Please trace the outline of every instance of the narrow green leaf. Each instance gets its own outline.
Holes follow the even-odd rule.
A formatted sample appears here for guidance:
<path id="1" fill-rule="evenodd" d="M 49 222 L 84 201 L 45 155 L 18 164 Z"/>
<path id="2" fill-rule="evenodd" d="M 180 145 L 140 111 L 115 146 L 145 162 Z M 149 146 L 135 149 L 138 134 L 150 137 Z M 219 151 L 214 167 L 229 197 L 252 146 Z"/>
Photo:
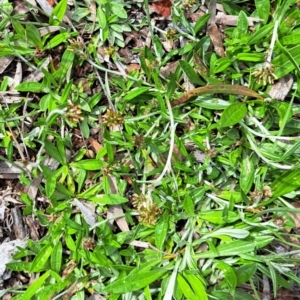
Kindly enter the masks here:
<path id="1" fill-rule="evenodd" d="M 75 56 L 74 52 L 70 51 L 71 50 L 66 49 L 62 57 L 60 67 L 53 75 L 53 76 L 55 79 L 60 81 L 61 84 L 66 78 L 67 73 L 71 67 L 72 67 Z"/>
<path id="2" fill-rule="evenodd" d="M 103 12 L 103 8 L 100 6 L 98 6 L 97 13 L 97 19 L 101 28 L 104 29 L 106 27 L 107 23 L 107 21 L 105 13 Z"/>
<path id="3" fill-rule="evenodd" d="M 205 14 L 198 19 L 194 26 L 194 33 L 197 34 L 203 27 L 207 23 L 211 16 L 211 14 L 209 13 L 207 13 Z"/>
<path id="4" fill-rule="evenodd" d="M 160 218 L 157 223 L 155 227 L 155 243 L 157 248 L 162 251 L 164 250 L 164 245 L 168 231 L 169 225 L 169 212 L 166 210 Z"/>
<path id="5" fill-rule="evenodd" d="M 54 247 L 51 256 L 50 261 L 51 269 L 56 272 L 59 273 L 61 269 L 62 261 L 62 244 L 59 240 Z"/>
<path id="6" fill-rule="evenodd" d="M 119 195 L 115 194 L 106 194 L 104 195 L 100 195 L 88 197 L 88 200 L 92 201 L 105 205 L 114 205 L 121 204 L 129 201 L 128 200 L 128 199 Z"/>
<path id="7" fill-rule="evenodd" d="M 275 57 L 272 61 L 272 63 L 276 66 L 275 75 L 276 75 L 278 79 L 290 73 L 296 68 L 295 64 L 300 64 L 300 45 L 296 45 L 288 50 L 288 54 L 285 52 Z M 278 42 L 277 45 L 281 45 Z"/>
<path id="8" fill-rule="evenodd" d="M 119 294 L 123 294 L 142 289 L 160 278 L 166 273 L 166 271 L 156 270 L 146 272 L 137 274 L 131 274 L 127 276 L 124 278 L 119 279 L 113 282 L 104 288 L 105 291 L 109 293 Z"/>
<path id="9" fill-rule="evenodd" d="M 28 40 L 32 45 L 41 49 L 42 49 L 43 45 L 40 34 L 39 30 L 33 25 L 29 23 L 27 24 L 26 25 L 26 32 Z"/>
<path id="10" fill-rule="evenodd" d="M 218 210 L 220 211 L 203 211 L 196 215 L 199 217 L 199 218 L 205 220 L 214 224 L 223 224 L 230 223 L 234 222 L 239 219 L 239 217 L 237 213 L 230 211 L 228 211 L 228 215 L 226 216 L 223 215 L 223 210 Z"/>
<path id="11" fill-rule="evenodd" d="M 255 168 L 257 167 L 256 162 L 257 160 L 254 153 L 250 153 L 245 148 L 243 151 L 241 166 L 240 169 L 240 178 L 239 176 L 240 182 L 240 186 L 242 190 L 243 190 L 245 194 L 248 194 L 252 187 L 254 180 Z"/>
<path id="12" fill-rule="evenodd" d="M 58 3 L 54 8 L 51 14 L 50 18 L 49 25 L 60 25 L 60 24 L 62 21 L 66 12 L 67 6 L 67 4 L 68 0 L 62 0 L 58 2 Z"/>
<path id="13" fill-rule="evenodd" d="M 274 26 L 274 23 L 270 23 L 260 28 L 253 34 L 251 36 L 248 41 L 248 45 L 251 45 L 261 41 L 262 39 L 266 39 L 271 33 L 272 30 Z"/>
<path id="14" fill-rule="evenodd" d="M 194 211 L 194 204 L 195 204 L 192 198 L 189 193 L 186 193 L 185 198 L 184 196 L 183 207 L 188 216 L 193 216 L 195 212 Z"/>
<path id="15" fill-rule="evenodd" d="M 187 77 L 193 84 L 198 85 L 205 85 L 205 83 L 201 80 L 199 76 L 194 69 L 187 61 L 181 60 L 180 59 L 179 64 L 180 66 Z"/>
<path id="16" fill-rule="evenodd" d="M 178 273 L 177 276 L 177 281 L 182 292 L 186 299 L 191 300 L 198 300 L 197 297 L 190 286 L 184 278 Z"/>
<path id="17" fill-rule="evenodd" d="M 264 54 L 256 53 L 238 53 L 236 56 L 237 59 L 241 61 L 258 62 L 263 62 L 265 58 L 264 59 Z"/>
<path id="18" fill-rule="evenodd" d="M 31 273 L 38 272 L 42 271 L 51 254 L 53 250 L 52 246 L 48 244 L 43 247 L 34 259 L 30 270 Z"/>
<path id="19" fill-rule="evenodd" d="M 45 142 L 45 149 L 48 155 L 55 159 L 58 162 L 63 165 L 65 165 L 66 160 L 66 156 L 64 152 L 64 156 L 63 158 L 60 152 L 50 141 L 46 139 Z M 61 149 L 61 144 L 60 147 Z"/>
<path id="20" fill-rule="evenodd" d="M 248 21 L 247 16 L 244 11 L 241 10 L 239 13 L 238 17 L 237 24 L 233 32 L 232 38 L 242 38 L 246 36 L 248 32 Z"/>
<path id="21" fill-rule="evenodd" d="M 198 300 L 208 300 L 208 296 L 206 292 L 205 284 L 199 275 L 192 274 L 187 272 L 184 272 L 184 276 L 188 282 L 191 286 Z"/>
<path id="22" fill-rule="evenodd" d="M 227 57 L 221 57 L 223 58 L 219 58 L 214 64 L 214 74 L 216 74 L 222 72 L 230 67 L 231 63 L 231 60 Z"/>
<path id="23" fill-rule="evenodd" d="M 70 234 L 66 234 L 65 237 L 65 241 L 68 248 L 70 250 L 74 252 L 76 251 L 76 246 L 74 240 L 73 240 L 71 235 Z"/>
<path id="24" fill-rule="evenodd" d="M 43 275 L 38 278 L 32 283 L 30 285 L 24 293 L 22 294 L 21 299 L 24 300 L 30 300 L 33 298 L 36 293 L 40 288 L 49 276 L 50 275 L 50 271 L 45 272 Z"/>
<path id="25" fill-rule="evenodd" d="M 94 171 L 101 170 L 101 167 L 106 163 L 97 159 L 85 159 L 87 160 L 82 160 L 77 162 L 73 162 L 69 164 L 72 166 L 80 169 L 81 168 L 87 170 Z"/>
<path id="26" fill-rule="evenodd" d="M 236 270 L 237 284 L 239 285 L 245 283 L 250 279 L 253 278 L 253 277 L 255 273 L 257 268 L 256 263 L 250 263 L 242 266 Z"/>
<path id="27" fill-rule="evenodd" d="M 270 5 L 270 1 L 268 0 L 255 0 L 255 4 L 258 14 L 259 18 L 263 19 L 265 23 L 268 21 L 270 14 L 270 10 L 271 6 Z"/>
<path id="28" fill-rule="evenodd" d="M 65 43 L 70 36 L 71 35 L 67 32 L 63 32 L 63 33 L 58 34 L 53 37 L 53 38 L 49 40 L 45 47 L 44 46 L 43 50 L 47 50 L 52 49 L 61 44 L 61 43 Z"/>
<path id="29" fill-rule="evenodd" d="M 126 94 L 123 99 L 125 101 L 129 101 L 146 92 L 149 90 L 149 87 L 137 87 L 135 88 L 134 88 L 130 91 L 127 93 Z"/>
<path id="30" fill-rule="evenodd" d="M 223 274 L 226 281 L 231 292 L 232 293 L 234 293 L 237 285 L 237 278 L 233 268 L 229 265 L 226 263 L 222 261 L 217 261 L 216 266 L 218 268 L 223 271 Z"/>
<path id="31" fill-rule="evenodd" d="M 13 28 L 15 31 L 20 37 L 21 38 L 26 40 L 26 32 L 23 26 L 17 21 L 13 18 L 12 17 L 12 22 Z"/>
<path id="32" fill-rule="evenodd" d="M 210 250 L 202 253 L 196 253 L 194 256 L 195 259 L 206 258 L 211 258 L 223 256 L 233 256 L 247 253 L 252 252 L 256 249 L 258 249 L 266 246 L 275 238 L 271 236 L 266 236 L 264 237 L 256 237 L 256 239 L 252 241 L 235 241 L 227 243 L 221 245 L 216 248 L 216 254 L 215 252 Z"/>
<path id="33" fill-rule="evenodd" d="M 120 18 L 126 19 L 128 18 L 127 13 L 123 6 L 123 5 L 119 4 L 121 3 L 115 2 L 111 2 L 111 9 L 114 15 L 118 16 Z"/>
<path id="34" fill-rule="evenodd" d="M 43 92 L 44 90 L 42 83 L 34 82 L 24 82 L 15 87 L 15 90 L 23 92 Z"/>
<path id="35" fill-rule="evenodd" d="M 275 199 L 286 194 L 290 193 L 290 192 L 298 190 L 300 186 L 300 173 L 298 170 L 288 171 L 284 172 L 280 175 L 278 177 L 276 180 L 274 180 L 270 186 L 272 191 L 273 197 L 271 197 Z"/>
<path id="36" fill-rule="evenodd" d="M 6 267 L 11 270 L 14 271 L 20 272 L 23 271 L 29 272 L 31 267 L 31 262 L 15 261 L 17 262 L 11 262 L 6 264 Z"/>
<path id="37" fill-rule="evenodd" d="M 247 113 L 247 108 L 245 103 L 236 102 L 238 103 L 234 103 L 229 106 L 225 108 L 220 119 L 220 126 L 223 127 L 233 126 L 234 125 L 241 121 L 245 116 Z"/>

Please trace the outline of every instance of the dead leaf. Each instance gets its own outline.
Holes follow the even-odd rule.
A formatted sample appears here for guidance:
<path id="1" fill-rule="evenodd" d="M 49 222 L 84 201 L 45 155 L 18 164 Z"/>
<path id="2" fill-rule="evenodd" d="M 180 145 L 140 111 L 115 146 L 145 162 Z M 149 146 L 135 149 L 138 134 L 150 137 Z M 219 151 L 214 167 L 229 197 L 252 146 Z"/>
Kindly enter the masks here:
<path id="1" fill-rule="evenodd" d="M 89 136 L 88 140 L 91 145 L 94 149 L 97 154 L 103 147 L 100 143 L 97 142 L 94 138 L 90 137 Z"/>
<path id="2" fill-rule="evenodd" d="M 136 71 L 140 70 L 140 65 L 138 64 L 130 64 L 127 69 L 127 72 L 130 73 L 132 71 L 136 70 Z"/>
<path id="3" fill-rule="evenodd" d="M 80 201 L 76 199 L 74 199 L 72 204 L 77 206 L 81 212 L 87 224 L 92 227 L 93 226 L 96 224 L 96 220 L 95 207 L 93 207 L 90 203 L 90 205 L 85 204 Z M 93 208 L 91 208 L 92 206 Z"/>
<path id="4" fill-rule="evenodd" d="M 271 98 L 278 100 L 284 100 L 285 98 L 288 94 L 293 84 L 294 80 L 292 75 L 288 74 L 287 75 L 279 79 L 277 83 L 273 85 L 268 93 Z"/>
<path id="5" fill-rule="evenodd" d="M 209 26 L 207 32 L 211 39 L 213 45 L 216 52 L 220 57 L 224 57 L 225 55 L 225 53 L 223 45 L 223 38 L 221 33 L 217 25 L 215 24 L 213 24 Z"/>
<path id="6" fill-rule="evenodd" d="M 150 6 L 151 11 L 149 12 L 155 12 L 162 16 L 167 17 L 171 15 L 171 11 L 172 3 L 170 0 L 160 0 L 162 1 L 153 2 Z"/>
<path id="7" fill-rule="evenodd" d="M 246 87 L 238 85 L 222 84 L 214 84 L 216 85 L 211 85 L 197 88 L 188 92 L 184 93 L 182 96 L 175 100 L 171 103 L 171 106 L 174 107 L 183 103 L 187 102 L 190 98 L 201 95 L 208 94 L 212 94 L 216 93 L 225 94 L 240 95 L 247 96 L 263 100 L 264 98 L 260 95 L 254 91 Z"/>
<path id="8" fill-rule="evenodd" d="M 1 75 L 10 64 L 13 61 L 14 57 L 12 56 L 9 56 L 5 57 L 1 57 L 0 60 L 0 73 Z"/>
<path id="9" fill-rule="evenodd" d="M 293 219 L 295 223 L 295 229 L 299 229 L 300 227 L 300 203 L 296 202 L 292 202 L 294 203 L 290 203 L 296 208 L 294 209 L 298 209 L 299 211 L 298 215 L 297 213 L 290 213 L 290 214 Z"/>

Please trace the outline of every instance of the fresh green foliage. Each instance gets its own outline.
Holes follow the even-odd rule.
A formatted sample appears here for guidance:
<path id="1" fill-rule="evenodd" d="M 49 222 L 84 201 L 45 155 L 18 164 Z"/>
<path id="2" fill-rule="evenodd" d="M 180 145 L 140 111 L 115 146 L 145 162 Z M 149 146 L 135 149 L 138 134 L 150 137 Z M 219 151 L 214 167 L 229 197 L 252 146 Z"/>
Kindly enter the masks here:
<path id="1" fill-rule="evenodd" d="M 12 57 L 22 62 L 26 72 L 36 72 L 34 76 L 17 84 L 14 88 L 23 97 L 19 102 L 0 105 L 0 143 L 6 154 L 1 159 L 13 162 L 20 156 L 21 181 L 27 184 L 40 177 L 39 194 L 42 204 L 23 192 L 21 198 L 24 216 L 33 215 L 47 233 L 38 241 L 28 240 L 26 249 L 19 249 L 7 267 L 16 272 L 23 272 L 29 276 L 40 274 L 35 281 L 17 292 L 11 289 L 15 299 L 84 299 L 90 294 L 97 293 L 109 299 L 253 299 L 260 294 L 262 277 L 270 281 L 274 298 L 279 288 L 291 289 L 292 283 L 300 284 L 296 273 L 300 248 L 290 237 L 300 239 L 290 231 L 298 225 L 294 216 L 300 212 L 292 204 L 297 201 L 300 189 L 299 112 L 300 53 L 299 49 L 300 13 L 295 1 L 220 1 L 228 14 L 237 16 L 236 26 L 226 26 L 224 44 L 225 56 L 221 57 L 215 52 L 205 31 L 211 16 L 205 13 L 192 25 L 181 2 L 176 1 L 172 8 L 172 30 L 165 31 L 151 24 L 148 12 L 140 19 L 132 17 L 137 10 L 142 12 L 142 2 L 101 0 L 76 1 L 70 15 L 67 0 L 61 0 L 48 14 L 39 8 L 37 13 L 43 16 L 43 22 L 29 9 L 30 20 L 24 22 L 24 14 L 13 14 L 12 3 L 4 0 L 0 9 L 0 57 Z M 283 102 L 267 96 L 273 83 L 289 73 L 296 81 Z M 135 45 L 129 48 L 128 32 L 149 27 L 149 42 L 141 47 L 136 45 L 139 40 L 131 37 Z M 139 67 L 133 68 L 119 52 L 122 47 L 138 57 Z M 0 86 L 3 92 L 9 91 L 9 77 L 2 76 Z M 282 253 L 276 250 L 277 244 L 288 245 L 292 250 Z M 192 13 L 199 8 L 200 3 L 191 1 L 188 8 Z M 262 19 L 251 27 L 247 26 L 249 16 Z M 176 66 L 168 73 L 162 73 L 163 68 L 176 61 Z M 246 283 L 253 290 L 250 294 L 243 287 Z M 192 88 L 208 85 L 196 93 Z M 172 45 L 170 51 L 165 50 L 167 42 Z"/>

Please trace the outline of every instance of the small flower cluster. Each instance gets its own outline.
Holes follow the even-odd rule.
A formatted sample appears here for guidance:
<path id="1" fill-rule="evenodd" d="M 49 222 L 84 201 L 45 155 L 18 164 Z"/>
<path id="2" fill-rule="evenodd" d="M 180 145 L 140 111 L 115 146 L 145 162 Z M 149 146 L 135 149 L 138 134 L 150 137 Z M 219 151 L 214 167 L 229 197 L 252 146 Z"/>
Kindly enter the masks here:
<path id="1" fill-rule="evenodd" d="M 194 0 L 183 0 L 182 3 L 182 8 L 186 10 L 193 7 L 195 5 L 196 1 Z"/>
<path id="2" fill-rule="evenodd" d="M 275 66 L 270 63 L 266 62 L 268 63 L 265 63 L 260 67 L 255 70 L 252 74 L 253 76 L 257 78 L 257 80 L 258 84 L 263 83 L 263 85 L 266 85 L 267 83 L 272 84 L 274 83 L 274 80 L 278 79 L 276 75 L 274 74 L 275 70 Z"/>
<path id="3" fill-rule="evenodd" d="M 113 126 L 120 125 L 124 124 L 124 117 L 123 117 L 121 112 L 110 110 L 112 109 L 107 109 L 106 113 L 103 117 L 103 122 L 109 126 Z"/>
<path id="4" fill-rule="evenodd" d="M 139 218 L 140 222 L 149 225 L 155 225 L 157 218 L 157 216 L 161 214 L 162 212 L 158 207 L 156 203 L 152 203 L 145 195 L 141 194 L 140 195 L 134 194 L 132 198 L 133 205 L 136 209 L 139 214 Z"/>
<path id="5" fill-rule="evenodd" d="M 65 116 L 67 120 L 70 124 L 74 125 L 79 122 L 83 120 L 81 107 L 78 105 L 76 105 L 70 101 L 69 100 L 69 105 L 67 106 L 67 110 Z"/>

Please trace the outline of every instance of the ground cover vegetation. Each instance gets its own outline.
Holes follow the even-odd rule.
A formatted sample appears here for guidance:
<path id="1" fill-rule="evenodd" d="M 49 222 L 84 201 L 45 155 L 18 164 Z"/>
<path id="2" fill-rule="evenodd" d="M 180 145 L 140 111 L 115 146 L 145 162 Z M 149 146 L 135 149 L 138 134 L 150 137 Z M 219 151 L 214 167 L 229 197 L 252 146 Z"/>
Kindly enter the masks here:
<path id="1" fill-rule="evenodd" d="M 297 0 L 216 1 L 180 0 L 164 0 L 152 3 L 147 0 L 21 1 L 0 0 L 0 138 L 1 178 L 0 223 L 1 233 L 0 292 L 2 299 L 161 299 L 165 300 L 198 299 L 299 299 L 299 214 L 300 158 L 299 141 L 300 85 L 300 8 Z"/>

